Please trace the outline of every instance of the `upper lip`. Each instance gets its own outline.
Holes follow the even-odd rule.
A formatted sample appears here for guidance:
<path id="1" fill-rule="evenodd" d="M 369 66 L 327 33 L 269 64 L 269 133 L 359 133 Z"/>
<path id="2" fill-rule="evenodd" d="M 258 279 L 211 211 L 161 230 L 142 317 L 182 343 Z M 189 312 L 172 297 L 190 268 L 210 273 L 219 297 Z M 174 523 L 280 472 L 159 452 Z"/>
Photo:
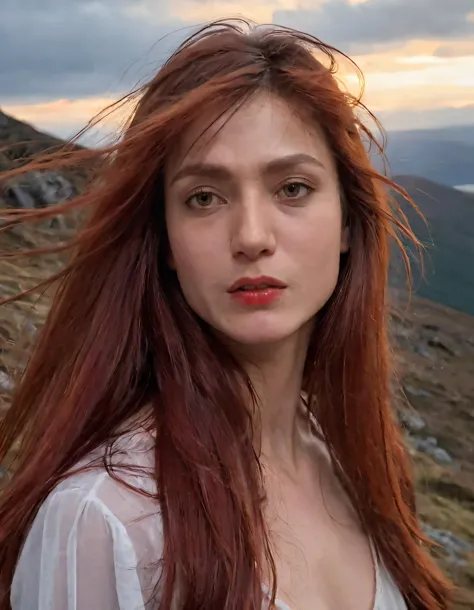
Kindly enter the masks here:
<path id="1" fill-rule="evenodd" d="M 277 279 L 273 277 L 267 276 L 261 276 L 253 278 L 249 277 L 244 277 L 240 278 L 229 287 L 228 292 L 233 292 L 239 289 L 244 286 L 253 286 L 266 285 L 270 287 L 282 288 L 286 288 L 286 284 Z"/>

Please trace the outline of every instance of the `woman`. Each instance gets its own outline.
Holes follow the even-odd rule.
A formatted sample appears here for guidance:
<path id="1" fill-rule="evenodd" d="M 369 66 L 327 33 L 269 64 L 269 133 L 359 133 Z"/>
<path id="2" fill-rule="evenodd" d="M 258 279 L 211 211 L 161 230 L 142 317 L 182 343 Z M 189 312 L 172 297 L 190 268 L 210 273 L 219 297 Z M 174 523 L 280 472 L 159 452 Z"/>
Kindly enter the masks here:
<path id="1" fill-rule="evenodd" d="M 387 610 L 447 608 L 448 586 L 420 543 L 426 543 L 416 518 L 412 478 L 400 433 L 391 415 L 389 389 L 391 374 L 386 335 L 386 288 L 389 240 L 397 228 L 413 236 L 390 212 L 385 191 L 390 182 L 372 169 L 361 138 L 371 137 L 359 118 L 360 103 L 337 88 L 335 50 L 306 35 L 281 28 L 249 29 L 241 22 L 217 22 L 188 39 L 145 87 L 122 141 L 104 151 L 69 151 L 40 162 L 39 167 L 63 167 L 102 156 L 99 179 L 85 194 L 58 208 L 27 213 L 30 221 L 73 209 L 91 208 L 88 224 L 73 243 L 74 257 L 58 278 L 59 287 L 46 323 L 1 430 L 1 458 L 21 434 L 20 463 L 0 507 L 0 576 L 3 610 L 258 609 L 262 608 Z"/>

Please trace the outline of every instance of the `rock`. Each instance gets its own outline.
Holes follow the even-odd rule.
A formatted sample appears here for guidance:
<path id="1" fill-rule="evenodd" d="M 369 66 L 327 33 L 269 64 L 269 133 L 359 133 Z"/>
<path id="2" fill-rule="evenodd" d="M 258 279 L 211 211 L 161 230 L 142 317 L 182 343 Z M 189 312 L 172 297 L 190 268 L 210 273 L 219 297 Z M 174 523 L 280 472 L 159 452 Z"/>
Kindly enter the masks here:
<path id="1" fill-rule="evenodd" d="M 13 390 L 14 385 L 13 381 L 9 375 L 4 371 L 0 370 L 0 388 L 5 391 L 9 392 Z"/>
<path id="2" fill-rule="evenodd" d="M 437 439 L 431 436 L 426 438 L 422 438 L 414 436 L 411 439 L 413 444 L 418 451 L 425 453 L 430 456 L 438 462 L 442 464 L 450 464 L 453 462 L 453 458 L 449 455 L 447 451 L 437 445 Z"/>
<path id="3" fill-rule="evenodd" d="M 14 183 L 5 188 L 5 194 L 9 201 L 11 206 L 27 209 L 44 207 L 56 204 L 69 199 L 78 193 L 75 186 L 63 176 L 57 172 L 51 171 L 32 171 Z"/>
<path id="4" fill-rule="evenodd" d="M 425 390 L 422 388 L 417 388 L 413 386 L 406 384 L 404 387 L 405 391 L 413 396 L 420 397 L 431 397 L 432 395 L 429 391 Z"/>
<path id="5" fill-rule="evenodd" d="M 423 345 L 417 344 L 414 348 L 414 352 L 420 355 L 425 358 L 432 359 L 433 359 L 433 356 L 429 350 Z"/>
<path id="6" fill-rule="evenodd" d="M 420 415 L 414 411 L 404 410 L 399 412 L 398 416 L 401 424 L 411 432 L 418 432 L 426 427 L 426 423 L 424 419 Z"/>
<path id="7" fill-rule="evenodd" d="M 6 189 L 6 195 L 11 199 L 16 201 L 18 207 L 25 209 L 35 209 L 35 201 L 31 195 L 26 190 L 19 186 L 14 185 Z"/>
<path id="8" fill-rule="evenodd" d="M 428 345 L 435 348 L 440 349 L 452 356 L 456 356 L 459 354 L 452 349 L 443 341 L 437 336 L 431 338 L 427 340 Z"/>
<path id="9" fill-rule="evenodd" d="M 466 565 L 467 563 L 463 556 L 466 553 L 474 552 L 474 545 L 466 541 L 449 530 L 443 530 L 435 528 L 423 522 L 422 527 L 425 534 L 435 542 L 443 547 L 447 555 L 447 560 L 451 563 L 457 565 Z"/>
<path id="10" fill-rule="evenodd" d="M 447 451 L 442 448 L 438 447 L 434 448 L 432 448 L 429 452 L 436 461 L 442 464 L 450 464 L 453 462 L 453 458 L 451 457 Z"/>

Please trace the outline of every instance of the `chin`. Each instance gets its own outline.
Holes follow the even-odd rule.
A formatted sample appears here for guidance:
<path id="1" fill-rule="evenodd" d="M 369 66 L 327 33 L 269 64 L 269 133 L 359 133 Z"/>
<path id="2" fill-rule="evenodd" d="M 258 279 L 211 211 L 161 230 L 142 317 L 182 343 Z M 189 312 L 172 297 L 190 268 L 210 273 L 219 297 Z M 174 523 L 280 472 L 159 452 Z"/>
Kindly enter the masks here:
<path id="1" fill-rule="evenodd" d="M 239 333 L 227 337 L 233 342 L 242 346 L 259 347 L 268 346 L 278 344 L 285 340 L 287 337 L 280 334 L 272 333 L 245 334 Z"/>
<path id="2" fill-rule="evenodd" d="M 235 327 L 230 326 L 221 329 L 220 333 L 232 342 L 244 346 L 249 346 L 260 347 L 280 344 L 294 337 L 307 325 L 303 324 L 276 324 L 278 323 L 267 324 L 260 322 L 261 323 L 236 324 Z"/>

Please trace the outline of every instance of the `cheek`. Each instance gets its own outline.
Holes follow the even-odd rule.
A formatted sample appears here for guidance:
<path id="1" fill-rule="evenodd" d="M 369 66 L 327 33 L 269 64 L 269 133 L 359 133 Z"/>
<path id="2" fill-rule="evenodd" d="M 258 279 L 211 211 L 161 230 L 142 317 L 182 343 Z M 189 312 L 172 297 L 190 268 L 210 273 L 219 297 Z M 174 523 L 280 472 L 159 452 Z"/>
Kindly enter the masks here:
<path id="1" fill-rule="evenodd" d="M 292 236 L 293 246 L 294 250 L 298 252 L 302 263 L 306 263 L 312 266 L 322 266 L 329 264 L 333 261 L 338 261 L 341 251 L 343 233 L 340 225 L 338 216 L 336 214 L 331 218 L 321 218 L 314 222 L 307 222 L 303 230 Z"/>
<path id="2" fill-rule="evenodd" d="M 340 272 L 340 260 L 341 254 L 340 245 L 341 231 L 334 230 L 330 232 L 318 232 L 300 242 L 300 271 L 298 282 L 301 292 L 301 308 L 311 316 L 316 314 L 330 298 L 336 288 Z"/>
<path id="3" fill-rule="evenodd" d="M 190 282 L 195 275 L 199 273 L 199 256 L 196 255 L 194 251 L 193 244 L 189 242 L 189 240 L 174 236 L 170 236 L 169 242 L 170 244 L 170 255 L 173 263 L 173 267 L 177 274 L 181 284 Z"/>
<path id="4" fill-rule="evenodd" d="M 193 232 L 186 219 L 173 207 L 167 210 L 166 219 L 166 224 L 170 256 L 175 270 L 180 273 L 184 273 L 189 266 L 193 259 L 195 249 L 198 245 L 193 238 Z"/>
<path id="5" fill-rule="evenodd" d="M 217 259 L 215 249 L 211 244 L 210 240 L 204 238 L 196 228 L 189 231 L 181 230 L 176 233 L 170 231 L 169 239 L 170 249 L 170 258 L 172 262 L 173 268 L 176 272 L 183 292 L 188 296 L 190 291 L 195 292 L 201 286 L 207 285 L 211 280 L 215 272 Z"/>

